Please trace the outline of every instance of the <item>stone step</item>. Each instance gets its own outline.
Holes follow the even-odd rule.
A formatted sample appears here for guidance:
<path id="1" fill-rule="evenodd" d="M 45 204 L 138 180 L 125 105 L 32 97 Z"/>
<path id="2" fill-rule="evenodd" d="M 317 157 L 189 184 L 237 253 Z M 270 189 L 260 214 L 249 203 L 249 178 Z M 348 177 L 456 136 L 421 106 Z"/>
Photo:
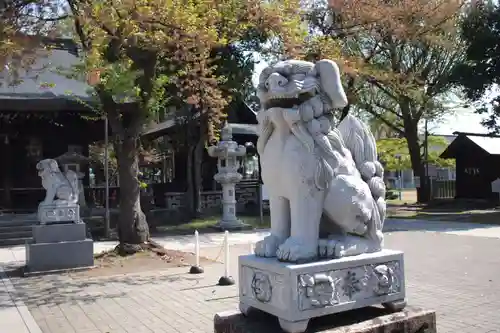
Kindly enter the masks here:
<path id="1" fill-rule="evenodd" d="M 0 234 L 3 233 L 7 233 L 17 231 L 21 232 L 22 231 L 31 231 L 33 227 L 36 224 L 31 225 L 27 224 L 17 225 L 4 226 L 0 224 Z"/>
<path id="2" fill-rule="evenodd" d="M 10 239 L 27 238 L 31 238 L 32 236 L 32 232 L 31 228 L 28 230 L 12 230 L 8 231 L 0 230 L 0 240 Z M 1 228 L 4 229 L 6 228 Z"/>
<path id="3" fill-rule="evenodd" d="M 0 239 L 0 247 L 2 246 L 6 246 L 23 245 L 27 242 L 30 243 L 32 242 L 32 238 L 31 237 L 27 238 L 28 237 L 24 237 L 22 238 L 16 238 L 4 239 Z"/>
<path id="4" fill-rule="evenodd" d="M 37 224 L 37 221 L 29 218 L 27 219 L 20 216 L 14 216 L 8 218 L 3 215 L 0 219 L 0 246 L 24 245 L 27 241 L 32 242 L 32 227 Z"/>
<path id="5" fill-rule="evenodd" d="M 16 220 L 18 219 L 10 220 L 1 220 L 0 218 L 0 228 L 5 227 L 19 227 L 36 225 L 39 222 L 36 220 Z"/>

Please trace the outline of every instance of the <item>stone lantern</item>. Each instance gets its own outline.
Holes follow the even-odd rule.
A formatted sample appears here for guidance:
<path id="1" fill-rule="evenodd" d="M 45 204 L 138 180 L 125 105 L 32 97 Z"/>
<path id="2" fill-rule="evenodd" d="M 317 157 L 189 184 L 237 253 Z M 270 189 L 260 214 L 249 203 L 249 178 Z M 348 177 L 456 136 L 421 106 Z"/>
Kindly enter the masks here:
<path id="1" fill-rule="evenodd" d="M 242 175 L 238 172 L 241 162 L 238 160 L 246 154 L 246 148 L 232 140 L 232 132 L 227 123 L 221 132 L 221 139 L 216 146 L 212 146 L 208 147 L 208 154 L 212 157 L 218 158 L 218 173 L 214 175 L 214 180 L 218 182 L 222 185 L 222 205 L 223 211 L 221 220 L 219 223 L 219 227 L 224 230 L 233 229 L 240 229 L 247 226 L 236 217 L 236 203 L 235 185 L 242 179 Z"/>
<path id="2" fill-rule="evenodd" d="M 78 179 L 79 202 L 78 203 L 82 208 L 86 208 L 86 202 L 84 189 L 82 181 L 85 175 L 85 173 L 81 171 L 83 165 L 89 163 L 90 158 L 77 153 L 68 151 L 62 155 L 55 158 L 55 159 L 62 167 L 65 173 L 69 170 L 76 172 Z"/>

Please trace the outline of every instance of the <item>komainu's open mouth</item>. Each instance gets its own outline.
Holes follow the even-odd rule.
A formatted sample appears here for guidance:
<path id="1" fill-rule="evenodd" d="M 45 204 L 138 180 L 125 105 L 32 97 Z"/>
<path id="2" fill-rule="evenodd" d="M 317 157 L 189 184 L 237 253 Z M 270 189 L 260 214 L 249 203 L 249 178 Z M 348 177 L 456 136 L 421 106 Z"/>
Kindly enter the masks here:
<path id="1" fill-rule="evenodd" d="M 290 108 L 301 105 L 304 102 L 308 100 L 314 96 L 314 94 L 310 92 L 304 92 L 294 97 L 285 97 L 287 96 L 279 97 L 272 97 L 267 100 L 265 104 L 265 109 L 268 109 L 276 107 L 283 108 Z"/>

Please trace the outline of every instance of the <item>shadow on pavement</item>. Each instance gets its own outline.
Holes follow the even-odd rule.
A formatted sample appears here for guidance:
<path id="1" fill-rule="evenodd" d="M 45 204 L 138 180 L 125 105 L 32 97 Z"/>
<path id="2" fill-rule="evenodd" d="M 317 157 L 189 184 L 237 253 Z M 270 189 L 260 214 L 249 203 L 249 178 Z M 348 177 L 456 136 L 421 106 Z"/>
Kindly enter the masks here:
<path id="1" fill-rule="evenodd" d="M 115 276 L 97 277 L 72 277 L 70 273 L 37 276 L 24 278 L 20 276 L 21 267 L 15 267 L 11 265 L 10 267 L 4 267 L 5 272 L 10 279 L 16 291 L 8 293 L 0 288 L 0 309 L 14 306 L 9 299 L 23 302 L 28 308 L 45 305 L 46 306 L 57 306 L 63 304 L 92 303 L 98 300 L 107 299 L 114 299 L 128 296 L 126 291 L 133 287 L 165 283 L 175 283 L 181 281 L 188 281 L 199 288 L 203 283 L 204 278 L 201 276 L 195 276 L 184 273 L 169 274 L 166 272 L 154 272 L 154 274 L 131 274 Z"/>

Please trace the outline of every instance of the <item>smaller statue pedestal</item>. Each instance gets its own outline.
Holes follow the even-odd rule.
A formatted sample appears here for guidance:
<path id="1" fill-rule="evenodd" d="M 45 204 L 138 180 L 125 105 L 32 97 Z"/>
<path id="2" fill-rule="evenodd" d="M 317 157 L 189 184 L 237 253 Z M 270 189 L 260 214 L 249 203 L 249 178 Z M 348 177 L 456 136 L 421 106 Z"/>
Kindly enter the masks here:
<path id="1" fill-rule="evenodd" d="M 254 228 L 250 225 L 245 223 L 241 220 L 240 219 L 236 219 L 234 220 L 221 220 L 215 225 L 215 229 L 216 228 L 223 231 L 227 230 L 229 231 L 233 231 L 250 230 Z"/>
<path id="2" fill-rule="evenodd" d="M 63 204 L 53 203 L 51 204 L 40 204 L 38 208 L 38 218 L 41 224 L 63 223 L 74 222 L 80 222 L 80 206 L 77 204 Z"/>
<path id="3" fill-rule="evenodd" d="M 26 261 L 25 274 L 33 274 L 51 271 L 66 270 L 84 268 L 89 268 L 94 266 L 93 248 L 93 240 L 87 238 L 86 224 L 82 222 L 59 222 L 52 224 L 42 224 L 33 226 L 33 243 L 25 245 L 26 249 Z"/>
<path id="4" fill-rule="evenodd" d="M 239 256 L 240 311 L 247 315 L 251 308 L 255 308 L 278 317 L 282 330 L 291 333 L 305 332 L 310 319 L 345 311 L 380 304 L 389 309 L 397 312 L 406 306 L 405 297 L 404 260 L 402 251 L 383 250 L 379 252 L 335 259 L 302 264 L 295 264 L 280 262 L 273 258 L 264 258 L 253 255 Z"/>

